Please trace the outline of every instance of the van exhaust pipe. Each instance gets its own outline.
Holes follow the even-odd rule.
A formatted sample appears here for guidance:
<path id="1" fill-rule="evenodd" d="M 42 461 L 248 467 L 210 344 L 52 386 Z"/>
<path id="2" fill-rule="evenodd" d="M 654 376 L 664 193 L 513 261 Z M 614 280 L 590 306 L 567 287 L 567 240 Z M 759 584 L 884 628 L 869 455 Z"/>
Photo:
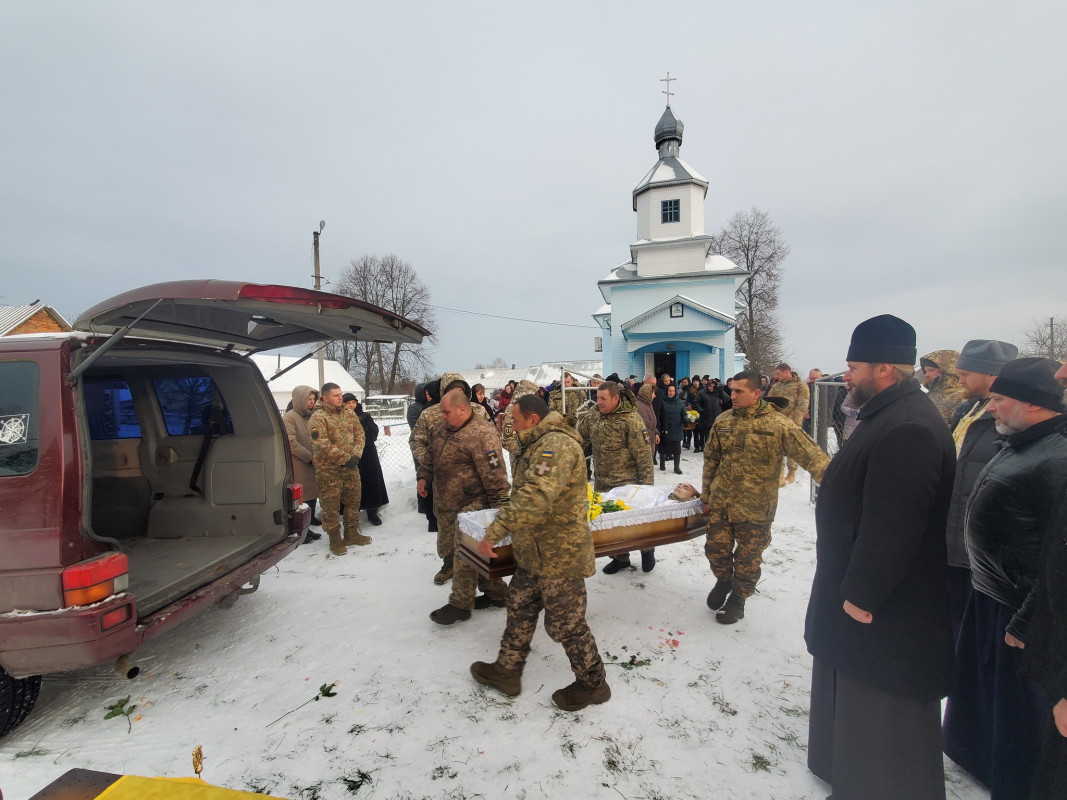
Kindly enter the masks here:
<path id="1" fill-rule="evenodd" d="M 133 679 L 139 675 L 141 668 L 131 660 L 132 652 L 121 656 L 117 659 L 114 665 L 115 672 L 126 679 Z"/>

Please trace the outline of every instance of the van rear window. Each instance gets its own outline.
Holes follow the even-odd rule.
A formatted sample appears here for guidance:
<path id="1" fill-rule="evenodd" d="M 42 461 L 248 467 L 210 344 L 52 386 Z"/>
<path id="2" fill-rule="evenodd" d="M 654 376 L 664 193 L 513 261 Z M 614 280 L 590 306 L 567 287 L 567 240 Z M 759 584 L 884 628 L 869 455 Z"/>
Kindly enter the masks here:
<path id="1" fill-rule="evenodd" d="M 206 434 L 214 421 L 217 433 L 233 433 L 232 423 L 227 409 L 211 378 L 205 375 L 173 378 L 158 378 L 153 381 L 156 394 L 168 434 L 172 436 Z"/>
<path id="2" fill-rule="evenodd" d="M 84 393 L 86 410 L 91 440 L 100 440 L 138 438 L 142 436 L 141 427 L 135 412 L 131 392 L 125 380 L 114 378 L 89 378 L 84 381 Z"/>
<path id="3" fill-rule="evenodd" d="M 39 369 L 36 362 L 28 361 L 0 362 L 0 477 L 26 475 L 36 468 L 39 455 Z"/>

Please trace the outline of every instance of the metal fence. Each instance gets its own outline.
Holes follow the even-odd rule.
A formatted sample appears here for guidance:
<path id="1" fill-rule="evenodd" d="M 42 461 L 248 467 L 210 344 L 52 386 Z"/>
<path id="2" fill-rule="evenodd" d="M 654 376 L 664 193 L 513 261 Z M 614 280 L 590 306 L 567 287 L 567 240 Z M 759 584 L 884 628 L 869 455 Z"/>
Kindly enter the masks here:
<path id="1" fill-rule="evenodd" d="M 842 404 L 847 394 L 847 387 L 845 383 L 832 377 L 824 377 L 813 384 L 812 426 L 811 435 L 821 449 L 832 458 L 839 450 L 851 428 L 848 409 L 842 409 Z M 811 501 L 815 502 L 818 486 L 812 481 L 811 486 Z"/>

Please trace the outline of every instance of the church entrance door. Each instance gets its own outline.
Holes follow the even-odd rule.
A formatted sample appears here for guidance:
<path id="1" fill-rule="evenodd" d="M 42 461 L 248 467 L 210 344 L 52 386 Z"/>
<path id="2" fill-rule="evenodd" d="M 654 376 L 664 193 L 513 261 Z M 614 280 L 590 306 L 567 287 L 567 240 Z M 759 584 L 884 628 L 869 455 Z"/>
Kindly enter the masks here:
<path id="1" fill-rule="evenodd" d="M 676 352 L 672 352 L 654 353 L 654 374 L 657 379 L 665 372 L 673 378 L 676 378 Z"/>

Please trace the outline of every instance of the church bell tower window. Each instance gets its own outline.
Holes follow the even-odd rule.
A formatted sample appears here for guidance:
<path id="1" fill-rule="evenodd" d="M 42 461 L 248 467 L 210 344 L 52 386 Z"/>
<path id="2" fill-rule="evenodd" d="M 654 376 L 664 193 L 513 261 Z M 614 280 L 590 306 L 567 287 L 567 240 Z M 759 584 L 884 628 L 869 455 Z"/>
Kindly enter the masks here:
<path id="1" fill-rule="evenodd" d="M 661 201 L 661 220 L 662 224 L 680 222 L 680 199 Z"/>

